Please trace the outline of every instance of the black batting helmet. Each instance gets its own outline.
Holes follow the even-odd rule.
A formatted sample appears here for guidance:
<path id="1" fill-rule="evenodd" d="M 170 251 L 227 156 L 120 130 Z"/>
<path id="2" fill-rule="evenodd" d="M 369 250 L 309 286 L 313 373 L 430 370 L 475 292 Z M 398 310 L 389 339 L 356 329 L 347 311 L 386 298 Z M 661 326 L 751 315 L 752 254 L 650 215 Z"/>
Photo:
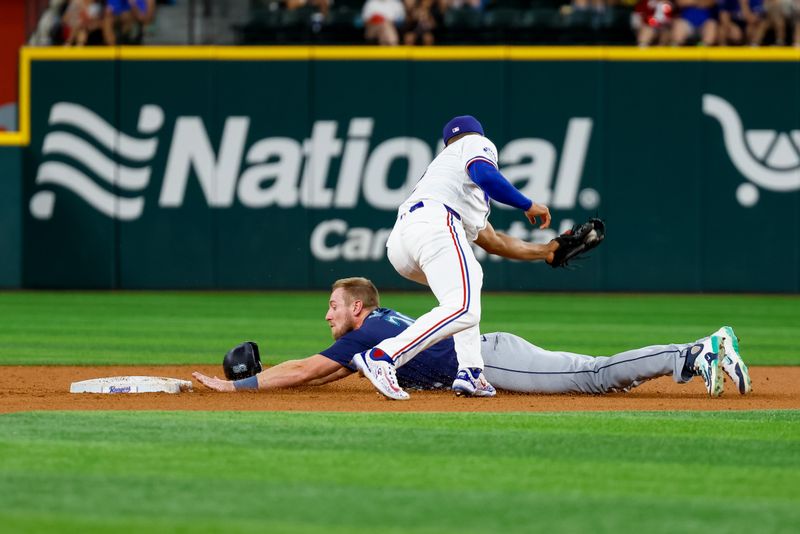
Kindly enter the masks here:
<path id="1" fill-rule="evenodd" d="M 232 380 L 239 380 L 253 376 L 262 371 L 258 345 L 254 342 L 248 341 L 238 345 L 229 351 L 225 356 L 223 362 L 224 373 L 227 379 Z"/>

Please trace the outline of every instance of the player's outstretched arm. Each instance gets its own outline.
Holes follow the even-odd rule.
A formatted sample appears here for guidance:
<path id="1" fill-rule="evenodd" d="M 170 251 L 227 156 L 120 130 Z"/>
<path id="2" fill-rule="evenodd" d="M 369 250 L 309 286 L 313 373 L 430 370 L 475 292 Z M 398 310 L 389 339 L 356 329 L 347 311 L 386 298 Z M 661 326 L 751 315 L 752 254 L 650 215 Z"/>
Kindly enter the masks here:
<path id="1" fill-rule="evenodd" d="M 331 373 L 326 376 L 309 381 L 306 385 L 315 386 L 326 384 L 346 377 L 354 373 L 355 372 L 345 367 L 339 367 L 338 369 Z"/>
<path id="2" fill-rule="evenodd" d="M 511 259 L 530 261 L 544 260 L 548 262 L 552 261 L 554 253 L 560 245 L 554 240 L 546 244 L 537 244 L 524 241 L 495 230 L 491 224 L 487 221 L 486 227 L 479 233 L 475 243 L 489 253 Z"/>
<path id="3" fill-rule="evenodd" d="M 531 224 L 537 225 L 537 216 L 541 221 L 540 229 L 549 228 L 551 217 L 548 207 L 534 202 L 526 197 L 507 180 L 492 163 L 478 159 L 469 165 L 468 170 L 471 179 L 491 198 L 499 202 L 523 211 Z"/>
<path id="4" fill-rule="evenodd" d="M 327 357 L 317 354 L 304 359 L 287 361 L 266 369 L 257 375 L 258 385 L 258 390 L 265 390 L 304 385 L 318 385 L 342 378 L 351 373 L 348 369 L 346 373 L 338 373 L 343 367 Z M 194 372 L 193 377 L 206 386 L 217 391 L 228 392 L 237 391 L 234 382 L 214 377 L 209 377 L 198 372 Z"/>

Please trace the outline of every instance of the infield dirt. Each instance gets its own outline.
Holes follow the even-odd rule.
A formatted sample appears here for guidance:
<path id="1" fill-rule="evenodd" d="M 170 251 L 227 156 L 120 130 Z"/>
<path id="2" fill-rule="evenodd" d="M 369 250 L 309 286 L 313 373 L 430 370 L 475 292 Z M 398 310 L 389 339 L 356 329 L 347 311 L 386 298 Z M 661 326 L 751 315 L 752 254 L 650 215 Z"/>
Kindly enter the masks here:
<path id="1" fill-rule="evenodd" d="M 750 395 L 742 397 L 734 390 L 731 381 L 726 381 L 727 390 L 721 398 L 708 398 L 699 377 L 687 384 L 677 384 L 669 377 L 662 377 L 648 382 L 630 392 L 601 395 L 543 395 L 500 392 L 496 398 L 489 399 L 457 398 L 447 391 L 411 391 L 411 400 L 400 402 L 386 400 L 375 391 L 366 379 L 352 376 L 335 383 L 317 387 L 303 387 L 271 391 L 228 394 L 212 391 L 194 381 L 194 391 L 178 394 L 70 394 L 69 389 L 71 382 L 94 378 L 127 375 L 161 376 L 192 380 L 191 372 L 196 370 L 212 376 L 220 371 L 219 366 L 112 366 L 90 367 L 56 366 L 1 366 L 0 371 L 0 413 L 39 410 L 251 410 L 302 411 L 433 411 L 448 412 L 471 411 L 501 412 L 508 411 L 723 410 L 800 409 L 800 367 L 750 367 L 755 391 Z"/>

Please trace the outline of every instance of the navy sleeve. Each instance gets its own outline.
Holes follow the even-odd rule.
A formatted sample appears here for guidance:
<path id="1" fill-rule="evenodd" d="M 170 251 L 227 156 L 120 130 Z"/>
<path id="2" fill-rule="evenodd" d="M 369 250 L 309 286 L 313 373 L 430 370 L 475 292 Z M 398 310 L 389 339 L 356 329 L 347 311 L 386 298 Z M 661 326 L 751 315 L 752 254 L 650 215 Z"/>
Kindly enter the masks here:
<path id="1" fill-rule="evenodd" d="M 484 161 L 477 160 L 470 164 L 468 171 L 471 178 L 490 198 L 507 205 L 526 211 L 532 206 L 533 202 L 516 189 L 494 166 Z"/>
<path id="2" fill-rule="evenodd" d="M 353 356 L 357 353 L 370 349 L 376 344 L 370 335 L 359 330 L 349 332 L 337 340 L 328 348 L 320 352 L 320 354 L 330 359 L 351 370 L 356 371 L 355 367 L 350 364 Z"/>

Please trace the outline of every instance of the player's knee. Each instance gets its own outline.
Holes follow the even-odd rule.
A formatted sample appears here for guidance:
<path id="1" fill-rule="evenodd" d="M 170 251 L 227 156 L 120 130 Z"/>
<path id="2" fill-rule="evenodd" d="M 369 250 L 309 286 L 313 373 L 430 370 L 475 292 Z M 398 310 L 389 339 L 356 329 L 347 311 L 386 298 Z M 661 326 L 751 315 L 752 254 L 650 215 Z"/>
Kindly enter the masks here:
<path id="1" fill-rule="evenodd" d="M 467 323 L 470 327 L 478 325 L 480 321 L 481 315 L 480 307 L 470 307 L 466 309 L 462 317 L 462 320 Z"/>
<path id="2" fill-rule="evenodd" d="M 475 326 L 480 322 L 481 314 L 481 308 L 479 303 L 466 303 L 460 302 L 456 303 L 448 302 L 441 302 L 439 309 L 446 317 L 458 320 L 461 324 L 466 323 L 467 327 Z"/>

